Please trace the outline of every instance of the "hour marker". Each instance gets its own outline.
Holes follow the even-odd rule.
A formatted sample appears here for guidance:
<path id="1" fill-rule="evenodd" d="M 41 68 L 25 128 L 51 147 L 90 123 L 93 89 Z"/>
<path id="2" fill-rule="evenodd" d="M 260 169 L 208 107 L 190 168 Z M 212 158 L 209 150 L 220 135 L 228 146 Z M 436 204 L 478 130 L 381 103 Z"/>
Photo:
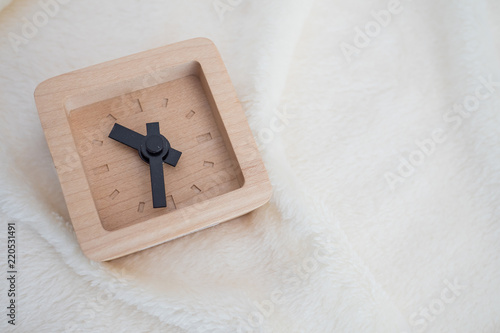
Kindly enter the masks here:
<path id="1" fill-rule="evenodd" d="M 145 202 L 139 202 L 139 203 L 138 207 L 137 212 L 142 213 L 144 210 Z"/>
<path id="2" fill-rule="evenodd" d="M 162 105 L 166 108 L 168 104 L 168 98 L 164 98 L 164 105 Z"/>
<path id="3" fill-rule="evenodd" d="M 139 106 L 140 110 L 140 112 L 144 112 L 143 111 L 142 105 L 139 99 L 137 99 L 137 102 Z"/>
<path id="4" fill-rule="evenodd" d="M 206 161 L 205 160 L 203 165 L 206 167 L 214 167 L 214 162 Z"/>
<path id="5" fill-rule="evenodd" d="M 168 195 L 166 198 L 167 204 L 167 208 L 172 209 L 176 209 L 176 205 L 172 195 Z"/>
<path id="6" fill-rule="evenodd" d="M 197 193 L 200 193 L 201 192 L 200 187 L 199 189 L 196 185 L 192 185 L 191 188 L 191 189 Z"/>
<path id="7" fill-rule="evenodd" d="M 103 145 L 103 141 L 101 140 L 93 140 L 92 143 L 94 145 L 101 146 Z"/>
<path id="8" fill-rule="evenodd" d="M 108 196 L 112 199 L 112 200 L 116 198 L 120 192 L 116 189 Z"/>
<path id="9" fill-rule="evenodd" d="M 100 166 L 93 169 L 94 176 L 95 175 L 96 175 L 104 173 L 109 171 L 109 168 L 107 164 Z"/>
<path id="10" fill-rule="evenodd" d="M 205 133 L 207 134 L 203 134 L 196 137 L 199 144 L 200 143 L 205 142 L 211 140 L 212 140 L 212 138 L 211 133 Z"/>
<path id="11" fill-rule="evenodd" d="M 107 118 L 114 122 L 115 121 L 118 119 L 111 114 L 108 114 Z"/>
<path id="12" fill-rule="evenodd" d="M 191 119 L 195 114 L 195 111 L 191 110 L 189 110 L 191 111 L 187 113 L 186 116 L 187 119 Z"/>

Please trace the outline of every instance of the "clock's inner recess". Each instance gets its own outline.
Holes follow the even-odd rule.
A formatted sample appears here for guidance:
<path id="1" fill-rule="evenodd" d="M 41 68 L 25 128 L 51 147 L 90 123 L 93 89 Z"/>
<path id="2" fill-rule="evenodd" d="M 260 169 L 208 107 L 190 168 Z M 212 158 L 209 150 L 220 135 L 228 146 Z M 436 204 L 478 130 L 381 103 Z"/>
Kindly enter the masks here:
<path id="1" fill-rule="evenodd" d="M 202 210 L 203 201 L 238 189 L 243 185 L 241 171 L 224 139 L 224 128 L 219 128 L 205 91 L 199 77 L 195 75 L 191 75 L 78 108 L 70 111 L 69 120 L 79 156 L 85 170 L 94 201 L 104 228 L 108 230 L 114 230 L 152 218 L 197 203 Z M 149 165 L 139 158 L 137 151 L 108 137 L 115 123 L 146 136 L 146 123 L 158 122 L 161 131 L 176 150 L 182 151 L 182 157 L 175 168 L 163 164 L 166 208 L 153 208 Z"/>

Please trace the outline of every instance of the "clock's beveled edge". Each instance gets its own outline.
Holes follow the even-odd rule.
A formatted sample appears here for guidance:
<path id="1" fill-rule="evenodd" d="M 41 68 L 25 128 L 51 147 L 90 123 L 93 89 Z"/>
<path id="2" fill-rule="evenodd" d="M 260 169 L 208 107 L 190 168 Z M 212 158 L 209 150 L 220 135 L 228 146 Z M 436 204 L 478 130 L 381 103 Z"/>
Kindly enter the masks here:
<path id="1" fill-rule="evenodd" d="M 96 260 L 109 260 L 159 244 L 240 216 L 264 204 L 269 200 L 272 190 L 269 180 L 247 121 L 223 62 L 215 46 L 210 40 L 203 38 L 196 38 L 121 58 L 55 77 L 41 83 L 35 91 L 35 98 L 42 124 L 57 171 L 73 225 L 82 250 L 90 258 Z M 244 181 L 242 187 L 234 191 L 204 201 L 199 205 L 190 206 L 170 213 L 166 216 L 160 216 L 135 225 L 112 231 L 107 231 L 102 227 L 76 147 L 68 121 L 64 104 L 69 96 L 81 94 L 104 85 L 119 84 L 125 80 L 143 75 L 151 74 L 150 64 L 155 64 L 159 70 L 184 64 L 193 61 L 198 62 L 201 67 L 200 77 L 212 95 L 214 111 L 220 116 L 219 120 L 227 133 L 227 139 L 234 152 L 234 157 L 242 172 Z"/>

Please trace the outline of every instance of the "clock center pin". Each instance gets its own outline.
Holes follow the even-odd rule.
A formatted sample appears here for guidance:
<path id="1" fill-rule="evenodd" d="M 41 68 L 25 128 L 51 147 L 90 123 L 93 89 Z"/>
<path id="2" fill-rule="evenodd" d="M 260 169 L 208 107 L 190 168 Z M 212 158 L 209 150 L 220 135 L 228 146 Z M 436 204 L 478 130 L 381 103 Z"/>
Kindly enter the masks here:
<path id="1" fill-rule="evenodd" d="M 163 149 L 163 140 L 161 136 L 157 135 L 152 135 L 147 138 L 146 143 L 146 148 L 149 153 L 155 155 L 161 153 Z"/>

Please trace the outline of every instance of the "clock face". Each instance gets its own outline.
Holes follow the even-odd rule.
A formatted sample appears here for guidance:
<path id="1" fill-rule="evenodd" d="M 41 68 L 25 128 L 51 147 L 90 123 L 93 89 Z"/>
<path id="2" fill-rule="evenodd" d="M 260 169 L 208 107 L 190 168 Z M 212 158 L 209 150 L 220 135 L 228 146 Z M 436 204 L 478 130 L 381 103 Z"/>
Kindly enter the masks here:
<path id="1" fill-rule="evenodd" d="M 101 223 L 104 229 L 111 231 L 142 222 L 184 207 L 202 203 L 208 199 L 236 190 L 243 185 L 243 178 L 238 164 L 232 156 L 218 127 L 214 113 L 199 78 L 191 75 L 71 110 L 68 119 L 77 149 Z M 108 137 L 115 123 L 119 124 L 141 134 L 146 136 L 146 123 L 158 122 L 163 136 L 165 136 L 172 147 L 182 152 L 182 156 L 175 168 L 166 164 L 163 165 L 164 178 L 167 208 L 153 208 L 149 165 L 141 159 L 137 151 Z"/>

